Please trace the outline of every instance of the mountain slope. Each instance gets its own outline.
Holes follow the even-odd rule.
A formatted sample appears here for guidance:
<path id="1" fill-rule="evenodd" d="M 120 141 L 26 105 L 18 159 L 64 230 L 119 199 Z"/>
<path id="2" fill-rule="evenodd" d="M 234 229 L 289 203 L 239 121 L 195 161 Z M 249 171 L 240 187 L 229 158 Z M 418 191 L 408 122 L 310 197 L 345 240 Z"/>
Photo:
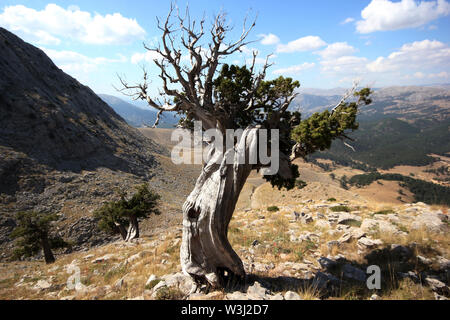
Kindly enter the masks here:
<path id="1" fill-rule="evenodd" d="M 75 243 L 75 247 L 89 244 L 98 244 L 109 238 L 95 229 L 95 222 L 90 215 L 91 211 L 107 200 L 115 199 L 119 190 L 133 191 L 134 186 L 151 180 L 151 186 L 159 190 L 175 188 L 168 183 L 162 183 L 160 177 L 166 174 L 159 160 L 169 154 L 167 150 L 128 125 L 120 116 L 91 90 L 60 70 L 41 50 L 25 42 L 5 29 L 0 28 L 0 245 L 0 259 L 7 254 L 10 242 L 9 234 L 14 227 L 14 214 L 19 211 L 31 210 L 57 213 L 61 215 L 60 232 Z"/>
<path id="2" fill-rule="evenodd" d="M 39 163 L 58 169 L 76 171 L 82 168 L 94 168 L 99 166 L 116 167 L 129 171 L 139 171 L 140 165 L 152 165 L 152 156 L 146 150 L 161 151 L 163 149 L 126 124 L 123 119 L 89 89 L 57 68 L 49 58 L 40 50 L 26 43 L 6 30 L 0 28 L 0 146 L 4 149 L 21 152 Z M 145 146 L 146 151 L 141 150 Z"/>
<path id="3" fill-rule="evenodd" d="M 356 149 L 354 151 L 347 147 L 340 141 L 334 141 L 330 150 L 314 154 L 312 158 L 323 158 L 332 160 L 339 164 L 346 165 L 351 165 L 353 161 L 360 161 L 374 167 L 386 169 L 399 165 L 406 165 L 421 166 L 430 164 L 435 160 L 429 156 L 431 153 L 443 155 L 450 152 L 450 119 L 435 124 L 431 126 L 424 127 L 411 124 L 405 121 L 393 118 L 387 118 L 374 121 L 366 121 L 361 119 L 359 129 L 349 135 L 354 141 L 349 143 Z"/>
<path id="4" fill-rule="evenodd" d="M 339 141 L 334 142 L 330 150 L 316 153 L 312 158 L 323 158 L 332 160 L 342 165 L 349 165 L 363 168 L 354 161 L 362 162 L 371 166 L 385 169 L 400 165 L 410 165 L 417 166 L 427 165 L 434 161 L 430 154 L 444 155 L 450 152 L 450 89 L 445 86 L 430 86 L 426 87 L 414 86 L 405 87 L 388 87 L 374 90 L 372 97 L 373 103 L 361 109 L 358 118 L 361 127 L 355 132 L 348 135 L 356 140 L 350 143 L 355 147 L 356 153 Z M 340 96 L 335 93 L 342 89 L 330 90 L 318 90 L 304 89 L 296 99 L 291 109 L 300 110 L 305 119 L 315 112 L 319 112 L 331 107 L 338 103 Z"/>

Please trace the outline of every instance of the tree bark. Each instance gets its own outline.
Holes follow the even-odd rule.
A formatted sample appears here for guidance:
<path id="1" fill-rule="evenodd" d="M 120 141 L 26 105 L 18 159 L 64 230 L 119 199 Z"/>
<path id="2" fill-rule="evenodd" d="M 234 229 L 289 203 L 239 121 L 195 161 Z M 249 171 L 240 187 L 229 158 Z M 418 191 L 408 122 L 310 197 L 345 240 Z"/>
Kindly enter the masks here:
<path id="1" fill-rule="evenodd" d="M 126 240 L 128 234 L 126 229 L 125 228 L 122 224 L 118 223 L 115 222 L 115 224 L 119 232 L 120 233 L 123 240 Z"/>
<path id="2" fill-rule="evenodd" d="M 130 241 L 134 239 L 139 238 L 139 230 L 138 221 L 136 217 L 137 216 L 131 215 L 129 219 L 129 225 L 126 238 L 125 241 Z"/>
<path id="3" fill-rule="evenodd" d="M 247 128 L 244 132 L 240 141 L 235 147 L 234 164 L 226 164 L 224 160 L 220 163 L 215 163 L 220 155 L 213 155 L 204 167 L 200 176 L 197 181 L 194 189 L 189 196 L 183 206 L 183 233 L 180 256 L 183 272 L 190 275 L 197 284 L 205 283 L 215 287 L 223 287 L 232 277 L 245 278 L 245 272 L 242 261 L 232 248 L 227 237 L 228 226 L 231 219 L 240 193 L 254 165 L 248 163 L 250 150 L 257 150 L 257 136 L 258 130 L 254 128 Z M 241 151 L 245 154 L 246 163 L 241 163 L 236 162 Z"/>
<path id="4" fill-rule="evenodd" d="M 44 255 L 45 261 L 48 264 L 55 262 L 55 259 L 53 254 L 51 250 L 50 244 L 47 236 L 43 236 L 41 239 L 41 243 Z"/>

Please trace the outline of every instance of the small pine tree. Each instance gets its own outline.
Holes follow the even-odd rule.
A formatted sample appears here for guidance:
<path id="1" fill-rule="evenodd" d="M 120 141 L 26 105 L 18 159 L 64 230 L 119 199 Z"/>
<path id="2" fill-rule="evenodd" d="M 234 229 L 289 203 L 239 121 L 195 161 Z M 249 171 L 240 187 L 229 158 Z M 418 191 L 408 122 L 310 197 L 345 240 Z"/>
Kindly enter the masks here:
<path id="1" fill-rule="evenodd" d="M 59 219 L 58 215 L 49 213 L 29 212 L 19 212 L 16 217 L 17 221 L 17 226 L 11 234 L 11 238 L 19 238 L 17 245 L 18 246 L 14 254 L 16 258 L 24 257 L 29 257 L 37 254 L 42 248 L 46 264 L 47 263 L 53 263 L 55 260 L 52 249 L 60 248 L 69 246 L 69 244 L 60 237 L 50 234 L 52 221 L 53 222 Z"/>
<path id="2" fill-rule="evenodd" d="M 94 211 L 94 217 L 98 219 L 98 225 L 100 229 L 110 233 L 120 233 L 122 237 L 126 242 L 139 237 L 139 231 L 138 220 L 148 218 L 151 213 L 159 215 L 160 213 L 157 207 L 160 195 L 149 189 L 147 185 L 144 184 L 136 188 L 137 192 L 129 199 L 126 199 L 126 195 L 123 191 L 120 195 L 120 200 L 107 203 L 100 208 Z M 128 230 L 126 230 L 125 226 L 128 222 Z"/>

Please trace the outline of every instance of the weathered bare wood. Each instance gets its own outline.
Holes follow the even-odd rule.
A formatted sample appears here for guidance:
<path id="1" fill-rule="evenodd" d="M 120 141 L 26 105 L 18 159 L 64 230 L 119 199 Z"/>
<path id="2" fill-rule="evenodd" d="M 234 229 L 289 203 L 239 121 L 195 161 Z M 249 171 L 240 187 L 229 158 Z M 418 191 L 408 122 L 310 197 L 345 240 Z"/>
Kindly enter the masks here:
<path id="1" fill-rule="evenodd" d="M 183 271 L 190 275 L 199 282 L 206 282 L 215 287 L 223 286 L 226 277 L 224 272 L 240 277 L 245 277 L 245 271 L 242 262 L 229 243 L 227 236 L 228 225 L 231 219 L 241 190 L 253 167 L 251 164 L 239 164 L 237 158 L 242 151 L 248 159 L 250 150 L 257 148 L 258 128 L 249 127 L 245 130 L 241 139 L 236 147 L 234 164 L 225 164 L 226 155 L 220 164 L 216 164 L 218 154 L 213 156 L 205 166 L 197 181 L 194 189 L 187 199 L 183 206 L 183 236 L 180 254 Z"/>

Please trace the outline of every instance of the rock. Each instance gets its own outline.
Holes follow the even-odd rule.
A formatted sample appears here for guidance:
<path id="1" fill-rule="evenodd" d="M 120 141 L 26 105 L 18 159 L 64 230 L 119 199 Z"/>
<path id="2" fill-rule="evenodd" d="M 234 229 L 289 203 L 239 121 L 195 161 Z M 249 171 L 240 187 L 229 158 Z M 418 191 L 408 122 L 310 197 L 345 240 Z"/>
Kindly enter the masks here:
<path id="1" fill-rule="evenodd" d="M 55 266 L 53 267 L 48 269 L 49 274 L 50 273 L 55 272 L 59 269 L 59 266 Z"/>
<path id="2" fill-rule="evenodd" d="M 52 287 L 52 284 L 49 282 L 45 280 L 39 280 L 34 287 L 35 289 L 40 290 L 44 290 L 48 289 Z"/>
<path id="3" fill-rule="evenodd" d="M 370 298 L 370 300 L 380 300 L 380 298 L 377 294 L 373 294 Z"/>
<path id="4" fill-rule="evenodd" d="M 252 286 L 248 287 L 247 292 L 248 298 L 251 300 L 265 300 L 266 298 L 266 296 L 269 292 L 266 288 L 262 287 L 260 283 L 258 282 L 254 282 L 254 283 Z"/>
<path id="5" fill-rule="evenodd" d="M 145 296 L 139 296 L 132 298 L 126 300 L 145 300 L 144 297 Z"/>
<path id="6" fill-rule="evenodd" d="M 282 294 L 281 293 L 277 293 L 277 294 L 269 296 L 268 300 L 284 300 L 284 298 Z"/>
<path id="7" fill-rule="evenodd" d="M 74 300 L 75 298 L 75 296 L 73 295 L 68 295 L 70 296 L 65 296 L 60 298 L 60 300 Z"/>
<path id="8" fill-rule="evenodd" d="M 328 270 L 336 266 L 337 266 L 337 262 L 331 259 L 324 257 L 322 257 L 318 259 L 319 264 L 325 269 Z"/>
<path id="9" fill-rule="evenodd" d="M 369 238 L 365 237 L 362 237 L 362 238 L 358 240 L 357 245 L 359 250 L 364 251 L 369 249 L 373 249 L 383 244 L 383 242 L 379 239 L 373 240 Z"/>
<path id="10" fill-rule="evenodd" d="M 356 224 L 360 223 L 362 219 L 358 216 L 353 214 L 347 213 L 343 213 L 345 214 L 340 214 L 337 220 L 337 223 L 340 224 L 344 224 L 348 225 L 351 224 Z"/>
<path id="11" fill-rule="evenodd" d="M 329 241 L 327 242 L 327 246 L 330 250 L 334 247 L 338 247 L 340 246 L 340 242 L 336 240 L 331 240 L 333 241 Z"/>
<path id="12" fill-rule="evenodd" d="M 353 228 L 351 231 L 352 238 L 356 239 L 357 240 L 365 236 L 366 236 L 366 232 L 360 228 Z"/>
<path id="13" fill-rule="evenodd" d="M 154 298 L 156 297 L 156 293 L 159 292 L 157 291 L 164 287 L 167 287 L 166 281 L 162 280 L 156 284 L 151 290 L 152 292 L 151 297 Z"/>
<path id="14" fill-rule="evenodd" d="M 157 279 L 157 278 L 153 273 L 148 279 L 145 285 L 147 286 L 153 281 Z"/>
<path id="15" fill-rule="evenodd" d="M 237 292 L 230 293 L 226 295 L 226 299 L 229 300 L 249 300 L 249 299 L 246 294 L 242 293 L 243 292 L 235 291 Z"/>
<path id="16" fill-rule="evenodd" d="M 113 254 L 107 254 L 103 256 L 95 259 L 91 261 L 91 262 L 95 264 L 96 263 L 106 262 L 107 261 L 115 258 L 117 257 Z"/>
<path id="17" fill-rule="evenodd" d="M 439 266 L 439 269 L 445 271 L 450 269 L 450 260 L 447 259 L 441 256 L 437 256 L 437 262 Z"/>
<path id="18" fill-rule="evenodd" d="M 285 293 L 284 298 L 286 300 L 302 300 L 301 296 L 298 294 L 292 291 L 289 291 Z"/>
<path id="19" fill-rule="evenodd" d="M 434 291 L 435 300 L 449 300 L 447 297 L 440 295 L 435 292 Z"/>
<path id="20" fill-rule="evenodd" d="M 349 242 L 352 238 L 352 236 L 350 232 L 347 232 L 343 234 L 338 240 L 339 243 L 344 243 Z"/>
<path id="21" fill-rule="evenodd" d="M 305 214 L 305 215 L 301 217 L 301 221 L 303 224 L 307 224 L 313 222 L 313 217 L 309 214 Z"/>
<path id="22" fill-rule="evenodd" d="M 412 271 L 408 271 L 407 273 L 398 272 L 397 274 L 400 279 L 409 279 L 413 281 L 415 283 L 419 283 L 420 281 L 418 276 Z"/>
<path id="23" fill-rule="evenodd" d="M 328 229 L 332 227 L 331 226 L 330 222 L 329 222 L 325 220 L 319 219 L 321 220 L 317 220 L 315 224 L 315 227 L 318 228 Z"/>
<path id="24" fill-rule="evenodd" d="M 446 223 L 443 222 L 442 213 L 439 211 L 423 211 L 421 214 L 416 217 L 414 221 L 411 225 L 411 229 L 420 229 L 424 227 L 430 231 L 433 232 L 440 232 L 444 230 L 444 227 Z"/>
<path id="25" fill-rule="evenodd" d="M 179 273 L 168 275 L 163 276 L 162 279 L 164 284 L 169 287 L 173 287 L 172 286 L 177 288 L 186 295 L 190 294 L 191 289 L 194 287 L 194 283 L 191 277 L 180 272 Z M 156 286 L 160 285 L 158 283 Z"/>
<path id="26" fill-rule="evenodd" d="M 366 280 L 366 276 L 365 272 L 360 269 L 356 268 L 349 264 L 345 264 L 342 271 L 343 273 L 343 277 L 354 280 L 362 282 L 365 282 Z"/>
<path id="27" fill-rule="evenodd" d="M 122 288 L 124 286 L 125 282 L 124 283 L 124 278 L 120 278 L 122 279 L 118 279 L 114 284 L 114 288 L 118 290 Z"/>
<path id="28" fill-rule="evenodd" d="M 364 219 L 360 227 L 364 232 L 368 232 L 369 233 L 378 231 L 384 233 L 396 234 L 399 232 L 397 228 L 394 225 L 387 221 L 382 220 L 368 219 Z"/>
<path id="29" fill-rule="evenodd" d="M 429 277 L 426 277 L 425 279 L 425 283 L 435 292 L 442 295 L 446 295 L 450 294 L 450 292 L 449 287 L 444 284 L 444 283 L 437 279 Z"/>
<path id="30" fill-rule="evenodd" d="M 140 253 L 133 255 L 129 257 L 126 261 L 128 262 L 126 263 L 130 263 L 130 264 L 140 259 L 141 257 Z"/>
<path id="31" fill-rule="evenodd" d="M 416 256 L 418 262 L 423 265 L 428 266 L 432 264 L 432 261 L 429 259 L 419 255 Z"/>

